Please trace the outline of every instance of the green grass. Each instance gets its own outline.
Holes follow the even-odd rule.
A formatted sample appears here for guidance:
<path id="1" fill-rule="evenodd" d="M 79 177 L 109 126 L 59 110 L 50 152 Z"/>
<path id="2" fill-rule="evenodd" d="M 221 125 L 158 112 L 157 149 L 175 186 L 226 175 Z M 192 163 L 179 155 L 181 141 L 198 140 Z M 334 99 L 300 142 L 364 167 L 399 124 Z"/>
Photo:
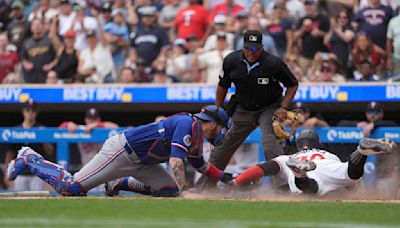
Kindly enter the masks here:
<path id="1" fill-rule="evenodd" d="M 56 198 L 52 199 L 32 199 L 26 200 L 0 199 L 0 227 L 130 227 L 204 227 L 208 228 L 215 227 L 355 227 L 400 227 L 400 204 L 380 203 L 353 203 L 331 202 L 267 202 L 236 200 L 192 200 L 170 199 L 134 198 Z"/>

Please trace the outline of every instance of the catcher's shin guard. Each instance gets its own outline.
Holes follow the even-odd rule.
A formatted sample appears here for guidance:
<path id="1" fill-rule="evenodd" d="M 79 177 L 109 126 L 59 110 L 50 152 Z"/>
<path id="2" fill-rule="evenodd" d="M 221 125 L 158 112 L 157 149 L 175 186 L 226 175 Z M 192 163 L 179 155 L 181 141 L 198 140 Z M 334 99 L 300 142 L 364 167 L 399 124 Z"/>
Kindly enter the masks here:
<path id="1" fill-rule="evenodd" d="M 24 172 L 28 169 L 27 164 L 26 166 L 27 162 L 28 156 L 42 157 L 41 155 L 37 153 L 29 147 L 23 147 L 18 151 L 17 158 L 13 160 L 8 164 L 7 171 L 6 175 L 8 179 L 12 181 L 16 179 L 17 176 Z"/>
<path id="2" fill-rule="evenodd" d="M 85 195 L 86 192 L 82 189 L 81 185 L 73 180 L 73 176 L 68 172 L 61 166 L 45 160 L 42 156 L 38 156 L 34 154 L 30 154 L 25 159 L 26 163 L 31 172 L 52 186 L 58 192 L 63 195 L 68 195 L 74 196 L 81 195 Z"/>

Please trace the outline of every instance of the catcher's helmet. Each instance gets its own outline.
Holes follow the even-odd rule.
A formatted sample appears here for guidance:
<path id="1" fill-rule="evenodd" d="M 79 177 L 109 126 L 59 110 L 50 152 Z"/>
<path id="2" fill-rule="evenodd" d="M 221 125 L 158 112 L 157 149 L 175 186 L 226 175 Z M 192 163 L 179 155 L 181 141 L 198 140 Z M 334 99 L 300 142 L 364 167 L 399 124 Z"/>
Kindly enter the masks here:
<path id="1" fill-rule="evenodd" d="M 202 120 L 208 121 L 212 121 L 217 123 L 225 127 L 226 128 L 228 128 L 228 124 L 230 119 L 228 115 L 223 108 L 213 105 L 209 105 L 202 108 L 200 113 L 193 114 L 195 115 L 194 116 Z"/>
<path id="2" fill-rule="evenodd" d="M 310 129 L 305 129 L 301 131 L 297 137 L 297 148 L 300 150 L 304 149 L 321 148 L 321 146 L 319 136 L 314 130 Z"/>

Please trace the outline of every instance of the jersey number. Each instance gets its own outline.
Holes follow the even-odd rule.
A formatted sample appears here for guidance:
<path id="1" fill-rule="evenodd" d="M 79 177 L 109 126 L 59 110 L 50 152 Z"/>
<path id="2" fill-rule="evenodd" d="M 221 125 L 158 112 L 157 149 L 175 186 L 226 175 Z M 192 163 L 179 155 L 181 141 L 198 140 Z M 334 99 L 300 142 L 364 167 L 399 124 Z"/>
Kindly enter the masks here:
<path id="1" fill-rule="evenodd" d="M 320 154 L 313 154 L 311 155 L 309 160 L 324 159 L 326 158 L 322 155 Z M 299 160 L 305 160 L 310 156 L 300 156 L 296 158 Z"/>

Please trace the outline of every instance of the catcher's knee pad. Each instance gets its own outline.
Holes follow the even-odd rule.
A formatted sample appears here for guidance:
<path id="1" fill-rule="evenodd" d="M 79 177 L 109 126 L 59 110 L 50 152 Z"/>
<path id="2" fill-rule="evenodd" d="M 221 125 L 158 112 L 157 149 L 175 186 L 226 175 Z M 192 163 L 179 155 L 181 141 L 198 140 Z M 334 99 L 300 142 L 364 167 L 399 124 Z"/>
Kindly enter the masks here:
<path id="1" fill-rule="evenodd" d="M 73 180 L 75 179 L 71 176 L 66 176 L 68 177 L 65 177 L 61 180 L 55 183 L 54 186 L 55 190 L 64 196 L 84 196 L 86 195 L 86 191 L 84 190 L 79 182 Z"/>
<path id="2" fill-rule="evenodd" d="M 177 197 L 179 194 L 179 190 L 177 186 L 173 187 L 167 186 L 169 187 L 163 187 L 159 190 L 155 191 L 153 190 L 151 193 L 152 196 L 157 197 Z"/>

